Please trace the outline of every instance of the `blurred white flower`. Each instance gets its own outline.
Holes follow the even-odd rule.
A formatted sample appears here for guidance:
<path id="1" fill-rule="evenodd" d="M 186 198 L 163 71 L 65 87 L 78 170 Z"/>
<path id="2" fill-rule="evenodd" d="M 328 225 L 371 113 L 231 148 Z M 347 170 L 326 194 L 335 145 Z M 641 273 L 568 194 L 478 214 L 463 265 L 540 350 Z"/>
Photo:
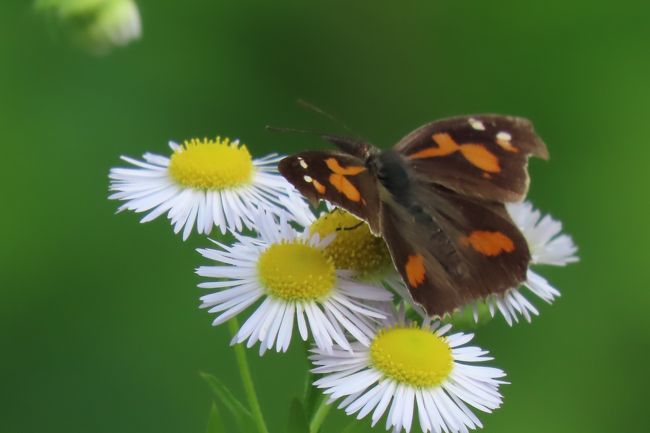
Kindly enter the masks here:
<path id="1" fill-rule="evenodd" d="M 125 45 L 141 37 L 142 27 L 140 12 L 134 0 L 36 0 L 36 9 L 52 13 L 67 25 L 72 31 L 74 36 L 84 45 L 94 52 L 101 53 L 108 51 L 112 47 Z"/>
<path id="2" fill-rule="evenodd" d="M 136 4 L 133 0 L 107 0 L 97 15 L 95 20 L 90 24 L 87 31 L 88 37 L 93 44 L 97 46 L 109 46 L 107 45 L 121 46 L 126 45 L 132 41 L 140 38 L 142 30 L 140 13 Z"/>

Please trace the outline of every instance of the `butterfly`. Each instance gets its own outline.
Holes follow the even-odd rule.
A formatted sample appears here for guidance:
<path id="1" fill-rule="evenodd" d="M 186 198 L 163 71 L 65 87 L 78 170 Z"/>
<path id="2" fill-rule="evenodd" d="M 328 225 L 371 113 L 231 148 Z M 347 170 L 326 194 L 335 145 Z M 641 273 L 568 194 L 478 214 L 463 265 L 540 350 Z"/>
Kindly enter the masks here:
<path id="1" fill-rule="evenodd" d="M 527 168 L 529 155 L 548 159 L 547 147 L 534 131 L 531 122 L 525 118 L 496 115 L 475 115 L 442 119 L 424 125 L 405 136 L 392 149 L 382 150 L 364 141 L 340 136 L 324 134 L 323 138 L 336 146 L 338 151 L 305 151 L 281 159 L 278 167 L 281 174 L 305 196 L 313 201 L 324 199 L 366 221 L 373 233 L 384 238 L 395 266 L 414 300 L 432 316 L 443 316 L 472 301 L 518 287 L 525 279 L 531 257 L 526 240 L 506 211 L 504 203 L 524 200 L 530 183 Z"/>

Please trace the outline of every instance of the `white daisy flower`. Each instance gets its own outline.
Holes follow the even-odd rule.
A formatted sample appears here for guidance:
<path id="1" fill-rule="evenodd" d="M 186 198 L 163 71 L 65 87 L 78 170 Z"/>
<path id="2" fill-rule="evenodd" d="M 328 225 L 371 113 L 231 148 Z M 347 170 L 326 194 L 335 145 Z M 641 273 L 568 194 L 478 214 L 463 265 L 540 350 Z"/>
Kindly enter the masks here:
<path id="1" fill-rule="evenodd" d="M 541 212 L 534 209 L 530 202 L 508 204 L 507 209 L 511 217 L 527 240 L 531 255 L 531 265 L 545 265 L 564 266 L 579 260 L 576 255 L 577 249 L 570 236 L 562 233 L 562 224 L 548 215 L 542 216 Z M 518 321 L 520 316 L 530 322 L 533 315 L 539 315 L 538 309 L 522 294 L 521 288 L 513 288 L 500 295 L 492 295 L 486 301 L 489 309 L 490 315 L 495 316 L 496 310 L 500 312 L 510 326 Z M 530 292 L 548 303 L 552 303 L 556 297 L 560 296 L 560 292 L 549 284 L 547 280 L 529 268 L 527 274 L 527 279 L 522 285 Z M 474 306 L 474 317 L 476 321 L 478 317 L 476 306 Z"/>
<path id="2" fill-rule="evenodd" d="M 147 213 L 141 222 L 148 222 L 165 213 L 171 221 L 176 234 L 183 230 L 183 240 L 188 238 L 195 224 L 198 234 L 209 234 L 213 226 L 217 226 L 223 234 L 227 231 L 242 231 L 243 227 L 254 228 L 254 217 L 264 208 L 273 216 L 281 216 L 291 219 L 304 220 L 310 211 L 303 198 L 277 171 L 277 162 L 283 158 L 274 154 L 258 159 L 253 159 L 245 145 L 219 137 L 215 140 L 188 140 L 182 146 L 170 141 L 173 154 L 169 157 L 145 153 L 142 161 L 123 156 L 123 160 L 137 168 L 114 168 L 110 170 L 110 190 L 115 192 L 108 198 L 125 201 L 118 211 L 125 209 Z"/>
<path id="3" fill-rule="evenodd" d="M 369 346 L 359 343 L 353 343 L 351 352 L 336 346 L 331 353 L 316 348 L 310 358 L 316 367 L 312 372 L 325 375 L 314 383 L 323 390 L 331 402 L 343 398 L 338 408 L 344 408 L 348 415 L 356 414 L 357 419 L 362 419 L 371 413 L 373 427 L 388 410 L 385 427 L 399 433 L 402 429 L 410 432 L 416 408 L 419 423 L 423 432 L 463 432 L 483 426 L 470 407 L 488 413 L 501 406 L 502 398 L 498 389 L 505 374 L 502 370 L 473 364 L 491 360 L 486 351 L 474 346 L 464 346 L 473 338 L 472 334 L 457 333 L 446 336 L 451 326 L 447 325 L 441 327 L 439 322 L 426 323 L 421 327 L 405 322 L 402 311 L 399 318 L 393 318 L 376 331 Z"/>
<path id="4" fill-rule="evenodd" d="M 392 297 L 389 292 L 381 288 L 353 280 L 348 272 L 337 270 L 333 261 L 322 252 L 333 237 L 323 239 L 317 235 L 300 234 L 284 221 L 276 222 L 268 218 L 259 218 L 257 225 L 258 238 L 235 234 L 237 242 L 231 246 L 215 242 L 219 249 L 199 249 L 202 256 L 220 263 L 215 266 L 202 266 L 197 269 L 197 275 L 218 280 L 200 284 L 199 287 L 220 290 L 202 297 L 202 308 L 209 308 L 209 312 L 219 314 L 212 325 L 221 324 L 260 300 L 262 301 L 253 314 L 247 319 L 233 339 L 233 344 L 247 341 L 247 348 L 260 341 L 260 355 L 275 345 L 276 351 L 286 351 L 290 344 L 295 320 L 301 337 L 304 341 L 311 334 L 317 346 L 328 352 L 335 343 L 346 350 L 350 349 L 346 333 L 368 345 L 376 321 L 385 318 L 385 313 L 369 304 L 390 302 Z"/>

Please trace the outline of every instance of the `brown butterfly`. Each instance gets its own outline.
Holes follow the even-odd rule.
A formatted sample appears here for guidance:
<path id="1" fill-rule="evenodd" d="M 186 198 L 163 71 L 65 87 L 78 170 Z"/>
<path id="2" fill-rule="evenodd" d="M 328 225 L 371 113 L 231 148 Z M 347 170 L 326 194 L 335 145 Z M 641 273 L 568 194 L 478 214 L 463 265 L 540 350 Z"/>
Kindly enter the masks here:
<path id="1" fill-rule="evenodd" d="M 526 241 L 507 213 L 504 203 L 522 200 L 526 195 L 529 183 L 527 164 L 530 155 L 548 159 L 547 147 L 535 133 L 530 122 L 524 118 L 494 115 L 475 115 L 434 121 L 415 130 L 402 139 L 391 150 L 381 150 L 371 144 L 353 139 L 331 135 L 321 136 L 338 147 L 340 151 L 306 151 L 284 158 L 279 164 L 280 173 L 305 196 L 313 200 L 324 199 L 354 214 L 368 223 L 373 233 L 385 239 L 396 267 L 416 302 L 420 303 L 430 315 L 442 316 L 472 301 L 519 286 L 525 279 L 531 257 Z"/>

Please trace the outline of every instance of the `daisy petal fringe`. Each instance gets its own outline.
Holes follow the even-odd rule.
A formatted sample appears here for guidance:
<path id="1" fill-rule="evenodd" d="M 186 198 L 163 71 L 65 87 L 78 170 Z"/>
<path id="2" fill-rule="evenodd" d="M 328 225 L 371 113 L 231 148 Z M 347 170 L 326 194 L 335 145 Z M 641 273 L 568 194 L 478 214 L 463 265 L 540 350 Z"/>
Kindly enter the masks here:
<path id="1" fill-rule="evenodd" d="M 313 354 L 310 358 L 316 367 L 311 371 L 324 376 L 314 383 L 329 396 L 330 403 L 341 398 L 338 407 L 359 419 L 371 416 L 373 427 L 386 413 L 386 428 L 394 432 L 411 431 L 417 409 L 417 420 L 423 432 L 466 432 L 472 429 L 481 428 L 482 424 L 470 408 L 488 413 L 500 407 L 502 399 L 499 389 L 505 375 L 501 369 L 476 365 L 491 360 L 487 352 L 477 347 L 465 345 L 473 338 L 472 334 L 458 333 L 447 335 L 451 327 L 447 325 L 441 327 L 439 321 L 418 327 L 406 322 L 402 312 L 376 329 L 370 348 L 358 343 L 352 343 L 352 352 L 336 347 L 329 353 L 317 348 L 312 350 Z"/>
<path id="2" fill-rule="evenodd" d="M 562 223 L 554 219 L 549 215 L 544 215 L 538 210 L 534 209 L 532 203 L 528 202 L 508 204 L 506 207 L 512 219 L 525 236 L 529 245 L 532 258 L 532 264 L 541 264 L 561 266 L 580 261 L 576 255 L 577 248 L 570 236 L 562 233 Z"/>
<path id="3" fill-rule="evenodd" d="M 260 354 L 275 347 L 276 351 L 283 352 L 288 349 L 295 327 L 303 340 L 312 337 L 319 348 L 329 352 L 335 344 L 347 350 L 351 349 L 348 336 L 368 345 L 376 322 L 385 318 L 385 312 L 372 304 L 390 303 L 392 295 L 383 288 L 356 281 L 345 271 L 336 269 L 331 260 L 323 254 L 323 250 L 332 240 L 331 236 L 324 239 L 295 231 L 284 219 L 277 223 L 273 219 L 261 217 L 256 223 L 259 238 L 236 234 L 236 244 L 228 245 L 215 241 L 216 249 L 199 249 L 203 256 L 219 264 L 212 266 L 202 266 L 197 269 L 197 275 L 215 280 L 201 283 L 199 287 L 218 291 L 201 297 L 201 307 L 217 315 L 212 325 L 219 325 L 261 300 L 261 302 L 240 328 L 232 341 L 233 344 L 246 342 L 248 348 L 260 342 Z"/>
<path id="4" fill-rule="evenodd" d="M 245 228 L 254 229 L 254 217 L 263 210 L 270 216 L 304 221 L 309 210 L 308 205 L 296 190 L 277 172 L 277 162 L 283 157 L 273 154 L 257 159 L 252 159 L 246 147 L 236 142 L 218 138 L 213 141 L 190 140 L 182 146 L 170 141 L 170 146 L 173 152 L 171 158 L 145 152 L 142 161 L 124 156 L 120 158 L 135 167 L 132 168 L 112 168 L 109 175 L 111 199 L 124 201 L 117 211 L 129 210 L 145 214 L 141 222 L 149 222 L 166 213 L 176 234 L 182 232 L 183 240 L 187 239 L 195 227 L 198 234 L 209 234 L 215 225 L 224 235 L 227 231 L 240 232 Z"/>

